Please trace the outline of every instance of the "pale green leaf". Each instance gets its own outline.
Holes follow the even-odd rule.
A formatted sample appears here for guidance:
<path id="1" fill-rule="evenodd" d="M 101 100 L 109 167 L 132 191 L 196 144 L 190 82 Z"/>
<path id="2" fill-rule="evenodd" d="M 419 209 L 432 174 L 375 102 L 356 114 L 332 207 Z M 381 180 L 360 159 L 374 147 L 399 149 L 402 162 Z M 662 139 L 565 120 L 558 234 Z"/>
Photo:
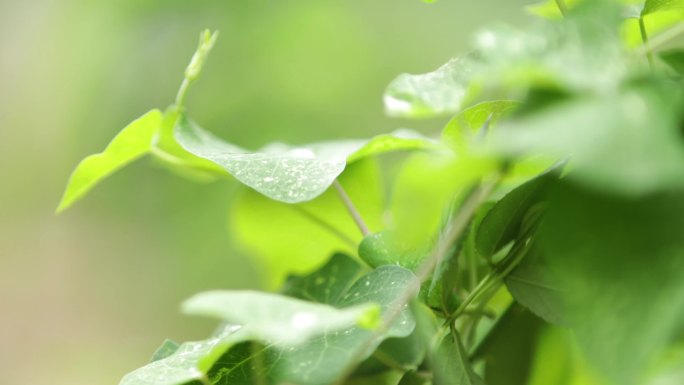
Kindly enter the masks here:
<path id="1" fill-rule="evenodd" d="M 230 324 L 242 326 L 243 332 L 251 339 L 282 345 L 298 345 L 317 335 L 351 327 L 368 320 L 372 321 L 379 316 L 379 308 L 371 303 L 342 309 L 337 309 L 329 305 L 309 302 L 280 295 L 254 291 L 211 291 L 195 295 L 183 304 L 183 311 L 188 314 L 208 316 L 218 318 Z"/>
<path id="2" fill-rule="evenodd" d="M 99 182 L 121 168 L 146 154 L 150 151 L 153 139 L 162 124 L 162 115 L 160 111 L 155 109 L 148 112 L 128 125 L 114 138 L 103 152 L 89 156 L 81 161 L 71 175 L 66 190 L 57 210 L 60 213 L 82 197 Z"/>
<path id="3" fill-rule="evenodd" d="M 466 56 L 453 59 L 433 72 L 418 75 L 410 74 L 403 74 L 399 76 L 390 83 L 385 92 L 384 101 L 386 111 L 390 116 L 411 117 L 429 117 L 450 114 L 459 110 L 467 94 L 469 83 L 474 74 L 478 70 L 476 60 L 470 56 Z"/>
<path id="4" fill-rule="evenodd" d="M 500 126 L 491 138 L 500 152 L 511 154 L 525 154 L 532 152 L 560 159 L 570 158 L 570 166 L 574 171 L 569 177 L 598 189 L 629 195 L 645 194 L 659 189 L 684 187 L 684 143 L 682 143 L 678 112 L 684 96 L 681 87 L 672 82 L 653 82 L 643 85 L 630 86 L 618 93 L 598 97 L 578 98 L 559 102 L 535 113 L 526 115 Z"/>
<path id="5" fill-rule="evenodd" d="M 413 270 L 417 268 L 423 260 L 430 250 L 422 249 L 415 249 L 408 245 L 402 243 L 401 238 L 397 237 L 395 233 L 391 231 L 382 231 L 384 232 L 375 233 L 365 237 L 359 246 L 359 256 L 372 267 L 376 267 L 384 265 L 398 265 Z"/>
<path id="6" fill-rule="evenodd" d="M 323 142 L 300 146 L 291 146 L 280 143 L 272 143 L 254 153 L 225 142 L 199 127 L 183 115 L 176 126 L 175 138 L 184 149 L 197 156 L 208 160 L 220 166 L 242 183 L 272 199 L 288 203 L 297 203 L 311 200 L 323 193 L 343 171 L 348 160 L 356 160 L 362 157 L 393 150 L 435 146 L 433 141 L 405 130 L 371 140 L 347 140 Z"/>
<path id="7" fill-rule="evenodd" d="M 201 360 L 211 353 L 217 345 L 228 346 L 244 340 L 238 331 L 240 328 L 236 326 L 226 326 L 212 338 L 196 342 L 188 342 L 181 344 L 174 353 L 164 358 L 152 362 L 124 376 L 119 385 L 179 385 L 194 381 L 206 382 L 206 375 L 198 369 Z"/>
<path id="8" fill-rule="evenodd" d="M 272 345 L 255 352 L 245 346 L 229 350 L 217 361 L 209 372 L 209 377 L 214 384 L 225 385 L 255 383 L 261 381 L 265 384 L 295 383 L 299 385 L 328 385 L 338 378 L 348 363 L 366 359 L 383 339 L 390 337 L 404 337 L 409 335 L 414 328 L 415 322 L 406 309 L 400 315 L 381 336 L 375 338 L 372 331 L 356 327 L 341 331 L 325 333 L 319 337 L 314 338 L 295 348 L 282 349 Z M 354 283 L 334 305 L 344 307 L 370 302 L 382 304 L 383 313 L 393 307 L 408 287 L 417 284 L 415 276 L 407 270 L 396 266 L 383 266 L 362 277 Z"/>
<path id="9" fill-rule="evenodd" d="M 161 359 L 165 358 L 171 355 L 176 352 L 180 348 L 180 344 L 170 339 L 166 339 L 157 349 L 152 355 L 151 362 L 157 361 Z"/>

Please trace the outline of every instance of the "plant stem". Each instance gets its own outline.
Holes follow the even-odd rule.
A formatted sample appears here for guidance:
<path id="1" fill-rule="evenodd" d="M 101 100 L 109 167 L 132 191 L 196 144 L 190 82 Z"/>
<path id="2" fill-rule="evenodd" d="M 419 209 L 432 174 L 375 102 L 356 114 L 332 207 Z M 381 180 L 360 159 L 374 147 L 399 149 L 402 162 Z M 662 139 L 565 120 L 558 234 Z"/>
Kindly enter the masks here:
<path id="1" fill-rule="evenodd" d="M 303 216 L 318 225 L 323 229 L 334 235 L 351 247 L 353 249 L 357 248 L 357 243 L 354 241 L 340 230 L 328 222 L 312 213 L 302 207 L 298 205 L 291 205 L 291 207 Z"/>
<path id="2" fill-rule="evenodd" d="M 648 44 L 644 45 L 637 50 L 637 54 L 643 54 L 652 53 L 654 49 L 658 48 L 660 46 L 669 42 L 674 39 L 680 36 L 678 35 L 684 34 L 684 22 L 680 22 L 675 26 L 669 29 L 664 32 L 657 35 L 649 40 Z"/>
<path id="3" fill-rule="evenodd" d="M 193 81 L 187 78 L 184 78 L 178 91 L 176 97 L 175 102 L 175 106 L 176 104 L 177 108 L 182 109 L 183 108 L 185 104 L 185 100 L 187 92 L 192 82 Z"/>
<path id="4" fill-rule="evenodd" d="M 370 235 L 370 231 L 363 220 L 359 212 L 354 205 L 352 201 L 338 180 L 333 181 L 333 185 L 337 191 L 340 198 L 346 207 L 352 218 L 361 232 L 364 237 Z"/>
<path id="5" fill-rule="evenodd" d="M 643 16 L 642 15 L 639 19 L 639 24 L 640 32 L 643 44 L 646 46 L 648 45 L 649 41 L 647 32 Z M 645 54 L 649 64 L 652 70 L 655 68 L 654 64 L 654 60 L 652 52 L 648 49 Z"/>
<path id="6" fill-rule="evenodd" d="M 564 1 L 565 0 L 555 0 L 558 8 L 561 13 L 564 16 L 562 17 L 566 17 L 568 13 L 568 8 Z"/>
<path id="7" fill-rule="evenodd" d="M 481 184 L 472 191 L 453 220 L 448 232 L 442 237 L 432 252 L 416 270 L 417 280 L 405 290 L 403 294 L 383 315 L 383 322 L 355 353 L 356 359 L 351 361 L 343 371 L 335 385 L 343 385 L 363 358 L 367 356 L 367 351 L 374 347 L 378 336 L 382 335 L 399 316 L 418 293 L 422 284 L 431 277 L 431 273 L 443 257 L 449 246 L 458 240 L 466 229 L 481 203 L 488 197 L 500 180 L 500 176 L 498 175 L 493 180 Z"/>

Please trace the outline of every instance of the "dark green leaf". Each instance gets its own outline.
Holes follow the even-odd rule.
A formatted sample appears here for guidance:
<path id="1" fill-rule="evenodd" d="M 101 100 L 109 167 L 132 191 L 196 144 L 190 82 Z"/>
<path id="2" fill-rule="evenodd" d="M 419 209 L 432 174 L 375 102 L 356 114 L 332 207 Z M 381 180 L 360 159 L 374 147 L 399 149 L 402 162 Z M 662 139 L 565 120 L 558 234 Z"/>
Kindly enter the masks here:
<path id="1" fill-rule="evenodd" d="M 528 383 L 537 335 L 544 323 L 521 306 L 512 305 L 501 318 L 478 347 L 474 355 L 478 359 L 484 359 L 486 363 L 484 378 L 488 385 L 523 385 Z"/>
<path id="2" fill-rule="evenodd" d="M 475 237 L 475 246 L 480 255 L 489 259 L 499 250 L 507 244 L 516 239 L 520 234 L 525 217 L 534 206 L 543 201 L 549 187 L 557 179 L 556 170 L 551 170 L 546 173 L 531 180 L 513 190 L 496 203 L 484 217 L 478 227 Z"/>
<path id="3" fill-rule="evenodd" d="M 649 364 L 684 327 L 684 281 L 681 276 L 684 266 L 684 239 L 680 231 L 684 226 L 684 197 L 681 192 L 656 194 L 641 198 L 621 198 L 611 195 L 600 195 L 569 184 L 563 184 L 551 194 L 549 208 L 538 235 L 538 244 L 557 276 L 567 301 L 569 319 L 588 358 L 588 362 L 618 384 L 631 385 L 643 376 Z"/>
<path id="4" fill-rule="evenodd" d="M 66 209 L 82 197 L 99 182 L 119 169 L 150 152 L 153 139 L 159 130 L 162 123 L 162 113 L 155 109 L 148 112 L 128 125 L 116 136 L 102 153 L 91 155 L 81 161 L 73 172 L 67 185 L 66 190 L 57 210 L 59 212 Z"/>
<path id="5" fill-rule="evenodd" d="M 431 365 L 434 377 L 433 382 L 434 385 L 485 385 L 485 381 L 473 371 L 471 363 L 458 335 L 447 335 L 431 358 Z"/>
<path id="6" fill-rule="evenodd" d="M 684 49 L 674 49 L 676 50 L 671 50 L 659 53 L 660 58 L 664 61 L 674 70 L 680 75 L 684 76 Z"/>

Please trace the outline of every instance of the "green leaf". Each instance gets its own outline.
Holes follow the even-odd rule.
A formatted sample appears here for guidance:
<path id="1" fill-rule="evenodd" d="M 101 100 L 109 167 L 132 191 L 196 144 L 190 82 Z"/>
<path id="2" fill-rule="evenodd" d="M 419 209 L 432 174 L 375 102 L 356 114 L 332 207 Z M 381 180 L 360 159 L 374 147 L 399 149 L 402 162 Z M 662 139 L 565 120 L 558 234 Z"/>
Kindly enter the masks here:
<path id="1" fill-rule="evenodd" d="M 223 385 L 256 383 L 260 380 L 267 384 L 295 383 L 299 385 L 319 385 L 329 384 L 338 378 L 349 363 L 366 358 L 387 337 L 406 337 L 414 330 L 415 323 L 408 310 L 403 310 L 399 317 L 394 321 L 385 333 L 377 337 L 371 331 L 356 327 L 350 328 L 343 331 L 330 332 L 308 341 L 296 348 L 282 349 L 272 345 L 260 350 L 253 352 L 246 348 L 229 350 L 217 361 L 209 372 L 209 377 L 213 383 Z M 384 313 L 396 305 L 396 301 L 400 299 L 408 286 L 417 285 L 415 276 L 407 270 L 397 266 L 383 266 L 363 276 L 352 285 L 334 305 L 338 307 L 344 307 L 370 302 L 381 304 Z"/>
<path id="2" fill-rule="evenodd" d="M 408 74 L 401 74 L 389 84 L 385 92 L 384 101 L 386 111 L 390 116 L 409 117 L 430 117 L 450 114 L 458 111 L 467 95 L 469 83 L 473 75 L 477 70 L 477 62 L 472 56 L 466 56 L 453 59 L 433 72 L 418 75 Z"/>
<path id="3" fill-rule="evenodd" d="M 360 244 L 358 252 L 360 257 L 372 267 L 378 267 L 384 265 L 398 265 L 414 271 L 430 251 L 426 249 L 414 249 L 409 245 L 403 244 L 401 238 L 397 237 L 395 233 L 391 231 L 384 231 L 378 233 L 372 234 L 364 238 Z"/>
<path id="4" fill-rule="evenodd" d="M 642 13 L 643 16 L 658 12 L 675 11 L 684 12 L 684 0 L 646 0 L 644 6 Z"/>
<path id="5" fill-rule="evenodd" d="M 473 355 L 475 359 L 482 359 L 486 360 L 484 378 L 488 385 L 527 384 L 530 375 L 534 354 L 534 350 L 538 333 L 544 324 L 542 321 L 520 306 L 512 305 L 497 322 L 493 328 L 477 348 Z"/>
<path id="6" fill-rule="evenodd" d="M 373 323 L 378 324 L 379 309 L 376 305 L 367 304 L 340 309 L 327 305 L 309 302 L 280 295 L 253 291 L 211 291 L 198 294 L 186 301 L 183 305 L 184 313 L 215 317 L 231 324 L 242 326 L 242 331 L 251 339 L 282 345 L 300 345 L 315 336 L 348 328 L 369 320 Z"/>
<path id="7" fill-rule="evenodd" d="M 431 361 L 434 376 L 433 381 L 433 385 L 451 385 L 455 384 L 462 385 L 485 385 L 485 381 L 480 376 L 475 373 L 469 360 L 468 355 L 463 346 L 459 336 L 457 335 L 447 335 L 442 342 L 436 352 L 432 354 Z"/>
<path id="8" fill-rule="evenodd" d="M 670 66 L 674 70 L 680 75 L 684 76 L 684 49 L 675 49 L 659 53 L 660 58 Z"/>
<path id="9" fill-rule="evenodd" d="M 475 246 L 479 254 L 488 259 L 503 247 L 514 240 L 520 235 L 525 217 L 533 207 L 544 200 L 549 188 L 557 178 L 556 170 L 552 169 L 545 173 L 523 184 L 510 192 L 497 202 L 484 217 L 478 227 L 475 237 Z"/>
<path id="10" fill-rule="evenodd" d="M 558 282 L 558 278 L 554 271 L 550 268 L 546 259 L 537 254 L 537 250 L 533 249 L 514 270 L 505 277 L 504 281 L 510 293 L 516 301 L 528 309 L 537 316 L 552 324 L 567 326 L 569 325 L 566 313 L 564 293 Z"/>
<path id="11" fill-rule="evenodd" d="M 550 267 L 556 272 L 568 306 L 568 316 L 589 363 L 618 384 L 632 385 L 642 378 L 652 361 L 684 328 L 684 280 L 680 279 L 684 267 L 684 238 L 680 235 L 684 224 L 684 196 L 681 192 L 671 193 L 657 193 L 641 198 L 621 198 L 614 195 L 600 194 L 569 183 L 557 187 L 551 195 L 548 211 L 538 233 L 538 246 L 550 263 Z"/>
<path id="12" fill-rule="evenodd" d="M 557 0 L 545 0 L 534 4 L 526 6 L 526 10 L 532 14 L 545 18 L 550 19 L 559 19 L 563 16 L 559 8 Z M 564 4 L 569 8 L 572 8 L 584 0 L 563 0 Z"/>
<path id="13" fill-rule="evenodd" d="M 162 115 L 160 111 L 155 109 L 148 112 L 128 125 L 114 138 L 103 152 L 89 156 L 82 160 L 73 172 L 67 185 L 66 190 L 58 207 L 57 212 L 65 210 L 82 197 L 99 182 L 121 168 L 146 154 L 150 151 L 153 138 L 160 128 L 162 121 Z"/>
<path id="14" fill-rule="evenodd" d="M 245 250 L 246 254 L 253 256 L 260 262 L 260 270 L 269 288 L 277 288 L 287 273 L 294 272 L 300 273 L 310 271 L 324 263 L 329 256 L 336 252 L 355 254 L 362 235 L 336 191 L 330 189 L 314 200 L 293 205 L 272 200 L 250 189 L 243 189 L 231 203 L 229 210 L 229 228 L 236 244 Z M 382 217 L 385 204 L 385 195 L 379 167 L 375 159 L 368 158 L 348 165 L 338 180 L 349 196 L 371 231 L 377 231 L 383 227 Z"/>
<path id="15" fill-rule="evenodd" d="M 200 361 L 210 354 L 215 347 L 220 345 L 225 347 L 243 340 L 239 332 L 240 327 L 232 326 L 226 326 L 215 336 L 207 340 L 182 343 L 174 353 L 164 358 L 152 362 L 124 376 L 119 385 L 179 385 L 194 381 L 199 381 L 204 384 L 206 380 L 205 374 L 198 370 Z"/>
<path id="16" fill-rule="evenodd" d="M 219 304 L 228 298 L 222 294 L 213 298 L 199 296 L 189 304 L 202 312 L 219 313 L 239 322 L 246 322 L 243 326 L 230 325 L 212 338 L 204 341 L 184 344 L 172 355 L 132 372 L 123 379 L 120 385 L 181 385 L 191 381 L 224 385 L 256 383 L 270 384 L 295 383 L 301 385 L 329 384 L 341 375 L 347 364 L 366 358 L 384 340 L 392 337 L 401 338 L 410 335 L 416 324 L 408 309 L 402 310 L 388 329 L 379 334 L 366 328 L 350 325 L 340 330 L 336 329 L 345 322 L 334 318 L 326 329 L 321 323 L 316 336 L 309 332 L 304 341 L 293 309 L 279 307 L 294 300 L 294 306 L 306 312 L 331 311 L 330 305 L 343 310 L 331 310 L 340 314 L 368 303 L 378 303 L 382 309 L 383 314 L 397 306 L 408 288 L 417 286 L 417 278 L 409 271 L 397 266 L 384 266 L 359 277 L 359 264 L 342 254 L 335 256 L 318 271 L 305 276 L 291 277 L 283 293 L 322 302 L 307 302 L 267 294 L 247 293 L 246 298 L 233 297 L 225 305 Z M 270 343 L 262 339 L 281 338 L 283 333 L 290 333 L 299 337 L 286 336 L 286 340 L 299 343 L 296 347 Z M 261 306 L 274 301 L 272 308 L 261 308 Z M 253 341 L 255 333 L 259 335 L 260 341 Z"/>
<path id="17" fill-rule="evenodd" d="M 472 142 L 474 137 L 480 136 L 485 137 L 492 128 L 496 125 L 497 121 L 511 112 L 519 105 L 519 102 L 507 100 L 497 100 L 484 102 L 477 104 L 462 111 L 449 121 L 442 133 L 442 140 L 457 149 L 466 149 L 468 143 Z"/>
<path id="18" fill-rule="evenodd" d="M 180 348 L 181 344 L 167 338 L 162 344 L 153 354 L 151 361 L 152 362 L 168 357 L 174 353 Z"/>
<path id="19" fill-rule="evenodd" d="M 368 156 L 392 150 L 434 147 L 434 142 L 417 134 L 404 130 L 370 140 L 350 140 L 323 142 L 294 147 L 279 143 L 273 143 L 255 152 L 251 152 L 225 142 L 199 127 L 185 116 L 181 116 L 176 127 L 175 138 L 184 149 L 197 156 L 208 160 L 220 166 L 242 183 L 272 199 L 288 203 L 298 203 L 311 200 L 322 194 L 343 171 L 348 160 L 358 160 L 362 156 Z"/>
<path id="20" fill-rule="evenodd" d="M 574 171 L 569 177 L 597 189 L 632 196 L 646 194 L 664 188 L 674 189 L 684 186 L 684 147 L 679 126 L 680 111 L 684 94 L 678 83 L 652 80 L 627 86 L 617 94 L 610 93 L 602 96 L 577 98 L 557 103 L 535 113 L 529 114 L 502 124 L 492 137 L 492 141 L 503 154 L 526 154 L 532 152 L 559 159 L 570 158 L 570 165 Z"/>

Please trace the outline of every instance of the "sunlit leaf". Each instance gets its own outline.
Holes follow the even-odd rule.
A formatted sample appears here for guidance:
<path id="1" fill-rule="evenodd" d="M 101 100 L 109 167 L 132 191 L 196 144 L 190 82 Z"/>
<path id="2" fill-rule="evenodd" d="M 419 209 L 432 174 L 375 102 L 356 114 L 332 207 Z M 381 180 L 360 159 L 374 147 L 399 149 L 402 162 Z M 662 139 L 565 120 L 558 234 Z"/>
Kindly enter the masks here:
<path id="1" fill-rule="evenodd" d="M 175 130 L 175 138 L 184 149 L 197 156 L 211 161 L 220 166 L 242 183 L 272 199 L 288 203 L 297 203 L 311 200 L 323 193 L 343 171 L 348 159 L 355 160 L 382 152 L 423 147 L 433 147 L 435 142 L 404 130 L 392 135 L 386 135 L 370 140 L 348 140 L 324 142 L 295 147 L 275 142 L 255 152 L 251 152 L 226 142 L 199 127 L 185 116 L 181 116 Z"/>
<path id="2" fill-rule="evenodd" d="M 121 168 L 150 152 L 152 141 L 162 123 L 162 113 L 156 109 L 148 112 L 128 125 L 116 136 L 102 153 L 91 155 L 81 161 L 71 175 L 66 190 L 57 210 L 59 212 L 66 209 L 82 197 L 99 182 Z"/>
<path id="3" fill-rule="evenodd" d="M 671 11 L 675 11 L 684 12 L 684 0 L 646 0 L 644 4 L 644 8 L 641 15 L 646 15 L 658 12 Z"/>

